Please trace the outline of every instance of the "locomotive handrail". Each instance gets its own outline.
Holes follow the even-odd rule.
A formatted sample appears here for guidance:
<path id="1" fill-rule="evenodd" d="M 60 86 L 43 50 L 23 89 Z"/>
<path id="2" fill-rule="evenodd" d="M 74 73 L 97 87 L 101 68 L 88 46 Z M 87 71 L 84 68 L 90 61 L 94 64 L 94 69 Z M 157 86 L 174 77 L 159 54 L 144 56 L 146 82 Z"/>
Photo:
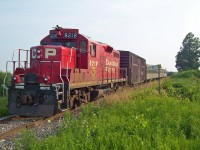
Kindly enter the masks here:
<path id="1" fill-rule="evenodd" d="M 14 49 L 12 57 L 12 62 L 14 58 L 14 54 L 16 50 L 21 51 L 26 51 L 27 52 L 31 50 L 18 49 Z"/>
<path id="2" fill-rule="evenodd" d="M 69 85 L 68 86 L 68 93 L 70 90 L 70 84 L 69 77 L 68 66 L 72 59 L 72 50 L 77 48 L 72 47 L 70 50 L 70 58 L 68 62 L 67 62 L 66 75 L 67 80 Z M 63 98 L 63 103 L 64 101 L 64 100 Z M 63 97 L 64 98 L 64 94 Z M 64 92 L 64 89 L 63 90 Z"/>
<path id="3" fill-rule="evenodd" d="M 19 62 L 23 62 L 26 63 L 26 61 L 7 61 L 6 64 L 6 74 L 4 78 L 3 83 L 1 86 L 5 89 L 8 90 L 8 88 L 5 83 L 6 81 L 7 76 L 8 72 L 8 63 L 12 62 L 14 64 L 13 67 L 13 74 L 15 70 L 15 63 L 17 62 L 21 63 Z"/>
<path id="4" fill-rule="evenodd" d="M 70 58 L 68 62 L 67 62 L 66 75 L 67 80 L 70 85 L 68 74 L 69 76 L 68 71 L 68 66 L 72 59 L 72 49 L 74 49 L 74 48 L 73 46 L 70 50 Z M 69 85 L 69 87 L 70 87 L 70 86 Z"/>
<path id="5" fill-rule="evenodd" d="M 5 89 L 8 90 L 8 88 L 5 83 L 7 76 L 8 72 L 7 68 L 8 64 L 8 62 L 13 62 L 11 61 L 7 61 L 6 64 L 6 74 L 4 78 L 3 83 L 1 86 Z"/>
<path id="6" fill-rule="evenodd" d="M 12 61 L 15 61 L 13 60 L 14 58 L 15 51 L 19 50 L 18 51 L 18 63 L 19 61 L 18 67 L 20 67 L 21 58 L 20 60 L 21 55 L 21 51 L 25 51 L 26 53 L 26 62 L 27 62 L 28 62 L 28 52 L 31 50 L 18 49 L 14 49 L 12 57 Z M 26 67 L 27 63 L 25 65 L 25 69 L 27 67 L 27 65 Z"/>
<path id="7" fill-rule="evenodd" d="M 16 62 L 21 63 L 19 62 L 24 62 L 24 65 L 28 63 L 26 62 L 28 61 L 7 61 L 6 64 L 6 73 L 8 70 L 7 71 L 8 63 L 12 62 L 13 64 L 13 74 L 15 70 L 15 64 Z M 23 66 L 21 64 L 22 68 L 23 68 Z M 27 67 L 24 66 L 25 68 Z"/>

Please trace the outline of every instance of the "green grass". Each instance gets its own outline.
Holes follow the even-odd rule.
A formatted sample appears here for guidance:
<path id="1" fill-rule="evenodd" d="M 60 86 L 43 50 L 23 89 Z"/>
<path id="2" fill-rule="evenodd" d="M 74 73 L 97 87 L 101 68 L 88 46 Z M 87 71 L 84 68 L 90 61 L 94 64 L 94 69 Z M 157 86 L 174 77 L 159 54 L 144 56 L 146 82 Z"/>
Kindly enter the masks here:
<path id="1" fill-rule="evenodd" d="M 188 71 L 183 71 L 177 74 L 173 75 L 173 78 L 200 78 L 200 70 L 186 70 Z"/>
<path id="2" fill-rule="evenodd" d="M 2 117 L 8 115 L 8 111 L 7 106 L 8 102 L 7 97 L 0 97 L 0 117 Z"/>
<path id="3" fill-rule="evenodd" d="M 58 133 L 52 136 L 47 137 L 41 141 L 41 139 L 37 139 L 34 132 L 32 131 L 25 132 L 22 139 L 16 143 L 22 144 L 25 149 L 68 149 L 73 150 L 85 149 L 89 150 L 98 149 L 134 149 L 138 150 L 155 149 L 200 149 L 200 105 L 199 101 L 200 91 L 200 85 L 195 83 L 200 79 L 197 77 L 188 77 L 183 80 L 180 76 L 166 81 L 162 85 L 161 95 L 159 95 L 156 89 L 158 87 L 154 86 L 146 88 L 140 88 L 133 92 L 125 90 L 125 95 L 122 91 L 121 95 L 115 96 L 115 101 L 109 96 L 98 105 L 91 104 L 84 108 L 78 117 L 75 118 L 66 113 L 65 119 L 60 125 Z M 20 149 L 19 144 L 17 144 L 16 149 Z"/>
<path id="4" fill-rule="evenodd" d="M 168 80 L 169 81 L 163 83 L 162 87 L 165 91 L 168 96 L 174 97 L 178 99 L 182 99 L 192 101 L 190 102 L 199 103 L 200 105 L 200 71 L 196 71 L 192 70 L 193 71 L 188 71 L 180 73 L 172 77 L 172 79 Z"/>

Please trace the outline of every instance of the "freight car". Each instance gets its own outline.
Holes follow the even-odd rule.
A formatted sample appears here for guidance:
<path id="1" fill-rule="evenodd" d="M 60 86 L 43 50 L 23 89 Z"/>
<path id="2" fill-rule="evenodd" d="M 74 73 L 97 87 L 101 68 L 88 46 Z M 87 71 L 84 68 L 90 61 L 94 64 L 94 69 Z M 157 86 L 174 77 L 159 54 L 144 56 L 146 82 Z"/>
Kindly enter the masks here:
<path id="1" fill-rule="evenodd" d="M 161 68 L 161 65 L 147 65 L 147 74 L 146 81 L 149 81 L 158 79 L 159 77 L 162 78 L 167 77 L 167 73 L 166 69 Z"/>
<path id="2" fill-rule="evenodd" d="M 130 85 L 137 85 L 141 83 L 145 82 L 146 78 L 146 60 L 135 54 L 129 51 L 124 51 L 120 50 L 120 67 L 123 68 L 127 68 L 127 83 Z"/>
<path id="3" fill-rule="evenodd" d="M 147 76 L 146 67 L 146 60 L 128 51 L 118 51 L 106 44 L 99 42 L 97 42 L 86 36 L 79 33 L 79 29 L 68 29 L 57 26 L 52 30 L 50 30 L 49 34 L 40 41 L 40 46 L 31 47 L 30 50 L 26 50 L 18 49 L 18 60 L 14 62 L 14 60 L 7 62 L 7 66 L 11 62 L 13 65 L 13 77 L 8 92 L 8 108 L 10 113 L 12 114 L 24 116 L 41 116 L 45 117 L 53 115 L 68 108 L 79 106 L 82 103 L 86 103 L 92 100 L 94 100 L 113 90 L 117 90 L 119 86 L 123 86 L 128 83 L 130 85 L 135 85 L 146 81 Z M 24 51 L 26 55 L 26 58 L 23 62 L 21 56 Z"/>

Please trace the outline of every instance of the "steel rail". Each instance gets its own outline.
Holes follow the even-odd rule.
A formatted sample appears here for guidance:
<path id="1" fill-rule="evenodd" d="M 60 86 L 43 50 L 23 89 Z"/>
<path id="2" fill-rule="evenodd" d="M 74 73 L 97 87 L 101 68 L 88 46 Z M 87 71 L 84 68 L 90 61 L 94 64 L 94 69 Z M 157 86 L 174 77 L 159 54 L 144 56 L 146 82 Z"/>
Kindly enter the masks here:
<path id="1" fill-rule="evenodd" d="M 17 134 L 21 132 L 22 130 L 31 129 L 31 128 L 39 126 L 45 123 L 49 123 L 47 122 L 52 121 L 58 118 L 63 117 L 66 112 L 69 111 L 72 115 L 72 113 L 76 113 L 80 111 L 81 110 L 81 106 L 79 107 L 78 107 L 75 109 L 71 110 L 67 109 L 68 110 L 59 113 L 53 116 L 47 118 L 43 118 L 24 125 L 19 126 L 15 128 L 11 129 L 0 134 L 0 140 L 5 139 L 7 137 L 9 137 Z"/>
<path id="2" fill-rule="evenodd" d="M 16 115 L 9 115 L 11 116 L 1 117 L 0 120 L 0 124 L 4 124 L 4 123 L 9 121 L 16 117 L 19 117 Z"/>

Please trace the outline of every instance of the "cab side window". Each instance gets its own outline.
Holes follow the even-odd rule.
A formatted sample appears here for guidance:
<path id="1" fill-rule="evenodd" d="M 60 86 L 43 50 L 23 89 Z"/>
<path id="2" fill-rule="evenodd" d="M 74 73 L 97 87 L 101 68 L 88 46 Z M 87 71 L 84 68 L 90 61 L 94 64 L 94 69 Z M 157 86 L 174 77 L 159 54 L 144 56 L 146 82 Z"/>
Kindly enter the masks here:
<path id="1" fill-rule="evenodd" d="M 94 45 L 90 45 L 90 54 L 92 57 L 96 57 L 96 45 L 92 44 Z"/>
<path id="2" fill-rule="evenodd" d="M 87 45 L 86 41 L 80 41 L 80 48 L 84 54 L 84 52 L 87 52 Z"/>

